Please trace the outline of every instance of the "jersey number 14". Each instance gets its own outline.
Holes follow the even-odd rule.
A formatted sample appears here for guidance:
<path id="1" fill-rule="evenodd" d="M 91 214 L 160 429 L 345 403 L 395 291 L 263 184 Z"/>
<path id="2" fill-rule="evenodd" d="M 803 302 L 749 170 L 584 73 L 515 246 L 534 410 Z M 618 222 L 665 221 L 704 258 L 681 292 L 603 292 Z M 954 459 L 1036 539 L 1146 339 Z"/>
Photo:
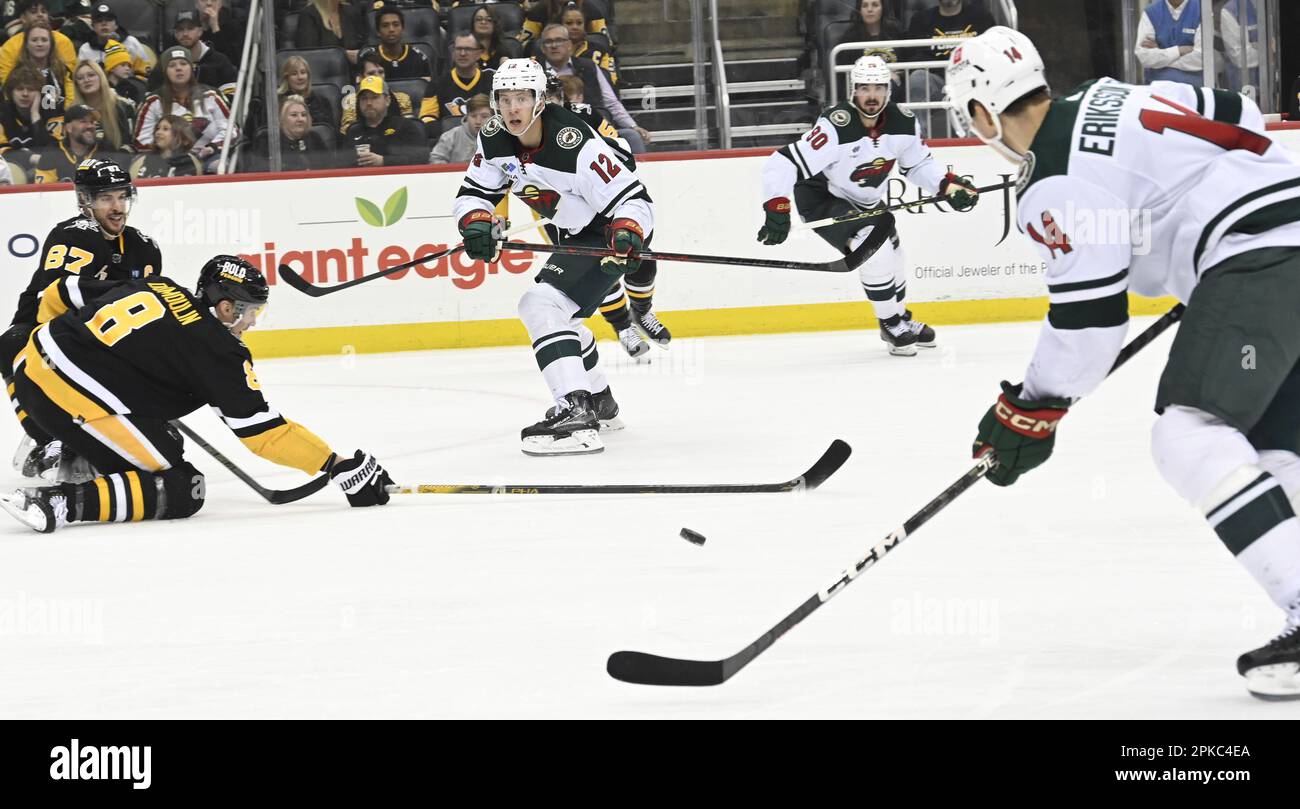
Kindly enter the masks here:
<path id="1" fill-rule="evenodd" d="M 1138 119 L 1146 130 L 1162 135 L 1169 129 L 1207 141 L 1227 150 L 1246 150 L 1262 156 L 1272 144 L 1269 139 L 1249 130 L 1232 124 L 1203 117 L 1189 109 L 1160 96 L 1151 96 L 1155 100 L 1168 105 L 1180 112 L 1167 112 L 1150 109 L 1142 109 Z"/>

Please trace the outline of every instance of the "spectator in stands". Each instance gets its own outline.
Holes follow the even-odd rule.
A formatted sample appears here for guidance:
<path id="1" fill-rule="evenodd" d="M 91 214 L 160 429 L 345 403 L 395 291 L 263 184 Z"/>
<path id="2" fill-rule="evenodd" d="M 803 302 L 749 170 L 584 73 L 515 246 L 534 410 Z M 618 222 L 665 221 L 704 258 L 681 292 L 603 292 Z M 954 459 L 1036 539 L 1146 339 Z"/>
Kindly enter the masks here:
<path id="1" fill-rule="evenodd" d="M 1154 0 L 1144 11 L 1139 21 L 1135 53 L 1143 68 L 1145 81 L 1167 80 L 1198 86 L 1203 85 L 1201 19 L 1198 0 Z"/>
<path id="2" fill-rule="evenodd" d="M 306 102 L 299 96 L 291 95 L 283 100 L 279 111 L 281 172 L 311 171 L 329 168 L 335 165 L 333 151 L 319 133 L 313 129 L 313 120 Z M 244 165 L 249 171 L 268 171 L 272 169 L 267 139 L 264 134 L 259 140 L 255 154 Z"/>
<path id="3" fill-rule="evenodd" d="M 430 153 L 429 160 L 430 164 L 466 163 L 474 156 L 477 146 L 477 140 L 480 128 L 491 117 L 492 113 L 488 96 L 483 94 L 476 94 L 467 101 L 465 114 L 460 125 L 443 133 Z"/>
<path id="4" fill-rule="evenodd" d="M 71 182 L 81 161 L 94 157 L 119 161 L 125 159 L 125 154 L 107 147 L 98 140 L 99 121 L 97 112 L 87 105 L 69 105 L 65 113 L 61 136 L 57 142 L 37 151 L 32 174 L 33 182 L 40 183 Z"/>
<path id="5" fill-rule="evenodd" d="M 386 78 L 384 63 L 373 49 L 368 49 L 362 51 L 359 57 L 357 74 L 354 79 L 355 86 L 359 87 L 366 77 Z M 340 123 L 340 135 L 345 135 L 348 130 L 357 120 L 357 94 L 353 92 L 343 96 Z M 411 97 L 406 93 L 390 89 L 385 81 L 384 87 L 390 98 L 390 108 L 405 117 L 411 117 L 415 114 Z"/>
<path id="6" fill-rule="evenodd" d="M 201 39 L 204 32 L 198 12 L 193 10 L 183 10 L 175 15 L 172 32 L 178 46 L 187 49 L 194 66 L 197 81 L 201 84 L 218 89 L 228 100 L 233 96 L 238 76 L 237 69 L 227 56 Z M 153 84 L 158 87 L 162 81 L 161 75 Z"/>
<path id="7" fill-rule="evenodd" d="M 231 63 L 237 67 L 242 57 L 244 27 L 237 25 L 234 15 L 231 10 L 225 6 L 223 0 L 196 0 L 195 7 L 203 28 L 203 38 L 217 51 L 224 55 Z"/>
<path id="8" fill-rule="evenodd" d="M 313 125 L 325 126 L 333 132 L 337 129 L 341 110 L 335 110 L 330 100 L 312 90 L 310 67 L 306 60 L 299 56 L 290 56 L 281 68 L 281 79 L 277 89 L 278 103 L 283 104 L 289 96 L 296 96 L 301 98 L 307 106 Z"/>
<path id="9" fill-rule="evenodd" d="M 296 48 L 340 47 L 344 49 L 350 62 L 356 63 L 360 50 L 366 46 L 368 30 L 363 11 L 358 7 L 340 0 L 310 0 L 310 4 L 300 13 L 295 42 Z"/>
<path id="10" fill-rule="evenodd" d="M 100 139 L 104 146 L 114 151 L 127 151 L 131 145 L 131 135 L 136 113 L 135 106 L 129 100 L 120 98 L 110 85 L 101 67 L 93 61 L 84 60 L 79 62 L 74 73 L 75 92 L 74 97 L 75 104 L 87 106 L 96 111 L 100 128 Z"/>
<path id="11" fill-rule="evenodd" d="M 1226 74 L 1229 87 L 1244 93 L 1258 102 L 1259 70 L 1259 32 L 1256 5 L 1253 0 L 1246 0 L 1244 4 L 1238 0 L 1230 0 L 1219 12 L 1219 29 L 1223 40 L 1226 57 Z M 1239 20 L 1243 4 L 1245 9 L 1246 45 L 1244 51 L 1242 44 L 1242 26 Z"/>
<path id="12" fill-rule="evenodd" d="M 15 179 L 12 173 L 11 166 L 7 161 L 0 159 L 0 186 L 10 186 L 15 184 Z"/>
<path id="13" fill-rule="evenodd" d="M 571 2 L 562 11 L 560 22 L 567 29 L 573 48 L 573 56 L 590 59 L 608 74 L 612 86 L 617 88 L 619 81 L 616 61 L 613 54 L 592 46 L 587 37 L 586 18 L 582 8 Z"/>
<path id="14" fill-rule="evenodd" d="M 63 22 L 59 27 L 58 32 L 68 37 L 78 53 L 81 47 L 95 38 L 91 17 L 93 9 L 92 0 L 76 0 L 74 7 L 67 10 Z"/>
<path id="15" fill-rule="evenodd" d="M 357 94 L 357 107 L 360 119 L 349 127 L 340 149 L 341 164 L 367 168 L 389 165 L 415 165 L 428 163 L 429 147 L 423 129 L 416 121 L 390 112 L 391 102 L 385 80 L 377 76 L 369 76 L 361 81 Z"/>
<path id="16" fill-rule="evenodd" d="M 165 71 L 165 80 L 156 93 L 147 97 L 137 118 L 134 137 L 136 148 L 142 151 L 153 149 L 154 130 L 159 119 L 165 115 L 176 115 L 188 121 L 198 135 L 194 148 L 195 154 L 205 162 L 205 170 L 211 171 L 215 165 L 222 144 L 227 136 L 235 136 L 229 118 L 229 110 L 221 94 L 212 88 L 198 82 L 190 53 L 186 48 L 178 46 L 167 50 L 160 60 L 160 69 Z"/>
<path id="17" fill-rule="evenodd" d="M 26 168 L 30 166 L 30 158 L 33 152 L 54 142 L 54 133 L 61 121 L 54 118 L 52 110 L 45 110 L 41 103 L 41 89 L 44 83 L 43 77 L 31 68 L 19 66 L 10 73 L 3 86 L 3 94 L 0 98 L 0 154 L 7 160 Z"/>
<path id="18" fill-rule="evenodd" d="M 160 118 L 154 130 L 154 150 L 138 155 L 130 165 L 131 177 L 144 178 L 182 176 L 194 176 L 203 174 L 202 163 L 190 152 L 196 141 L 191 126 L 183 118 L 173 115 L 167 115 Z"/>
<path id="19" fill-rule="evenodd" d="M 616 140 L 620 139 L 619 132 L 608 120 L 596 112 L 591 105 L 585 102 L 585 87 L 582 79 L 575 75 L 566 75 L 557 78 L 561 90 L 555 99 L 558 103 L 562 103 L 573 112 L 581 117 L 599 134 L 604 137 Z"/>
<path id="20" fill-rule="evenodd" d="M 651 133 L 639 126 L 625 108 L 605 73 L 590 59 L 572 57 L 572 44 L 566 28 L 560 24 L 556 23 L 546 26 L 542 33 L 541 43 L 545 64 L 550 66 L 557 76 L 576 75 L 583 80 L 586 94 L 595 110 L 612 121 L 618 129 L 620 136 L 627 141 L 632 152 L 641 153 L 646 151 L 646 145 L 652 141 Z"/>
<path id="21" fill-rule="evenodd" d="M 10 73 L 17 65 L 25 42 L 25 36 L 20 29 L 0 46 L 0 82 L 4 82 Z M 44 25 L 49 31 L 50 21 L 46 3 L 42 0 L 17 0 L 16 11 L 23 29 L 35 24 Z M 53 32 L 54 51 L 65 65 L 76 64 L 76 50 L 69 38 L 58 32 Z"/>
<path id="22" fill-rule="evenodd" d="M 478 60 L 481 49 L 479 42 L 472 34 L 465 32 L 454 37 L 452 46 L 453 66 L 428 86 L 418 114 L 430 139 L 436 138 L 446 126 L 442 119 L 462 117 L 465 113 L 465 105 L 469 98 L 480 93 L 490 95 L 494 70 L 481 68 Z"/>
<path id="23" fill-rule="evenodd" d="M 61 110 L 73 91 L 73 80 L 70 67 L 62 61 L 57 51 L 53 49 L 52 31 L 46 24 L 37 24 L 27 27 L 24 32 L 25 40 L 23 48 L 19 54 L 19 64 L 32 68 L 43 76 L 42 98 L 42 106 L 47 109 Z"/>
<path id="24" fill-rule="evenodd" d="M 906 39 L 933 39 L 937 38 L 958 40 L 977 36 L 996 24 L 987 11 L 963 0 L 939 0 L 938 7 L 915 11 L 912 16 Z M 907 102 L 941 102 L 944 97 L 944 70 L 911 70 L 908 79 Z M 946 60 L 957 44 L 949 45 L 936 45 L 929 49 L 911 49 L 911 55 L 904 54 L 904 61 Z M 942 114 L 936 115 L 928 111 L 918 111 L 917 118 L 922 122 L 922 135 L 937 136 L 932 123 L 942 122 L 946 129 L 947 117 Z"/>
<path id="25" fill-rule="evenodd" d="M 523 41 L 538 38 L 547 24 L 560 23 L 564 9 L 569 5 L 578 5 L 570 0 L 539 0 L 527 8 L 520 37 Z M 609 32 L 604 7 L 596 0 L 582 0 L 580 7 L 586 20 L 586 33 L 595 34 L 604 34 L 612 39 Z"/>
<path id="26" fill-rule="evenodd" d="M 146 76 L 153 68 L 153 58 L 146 47 L 134 36 L 120 29 L 116 15 L 105 2 L 95 5 L 91 14 L 92 39 L 81 46 L 77 56 L 78 60 L 85 60 L 103 63 L 105 49 L 113 42 L 120 43 L 130 55 L 134 72 L 140 77 Z"/>
<path id="27" fill-rule="evenodd" d="M 854 17 L 849 28 L 836 44 L 879 41 L 886 40 L 900 40 L 905 38 L 904 32 L 894 16 L 886 13 L 885 0 L 860 0 L 858 15 Z M 850 65 L 863 55 L 878 55 L 888 63 L 898 62 L 898 53 L 892 48 L 877 48 L 867 47 L 860 51 L 855 49 L 842 51 L 837 56 L 836 65 Z M 899 81 L 896 73 L 894 81 Z"/>
<path id="28" fill-rule="evenodd" d="M 405 29 L 405 16 L 397 6 L 384 6 L 375 12 L 375 24 L 379 40 L 377 51 L 379 57 L 384 63 L 384 76 L 386 80 L 421 79 L 426 82 L 432 81 L 432 69 L 426 56 L 403 41 Z"/>
<path id="29" fill-rule="evenodd" d="M 114 42 L 109 44 L 104 53 L 104 69 L 110 84 L 119 96 L 129 100 L 138 107 L 143 103 L 149 92 L 146 83 L 135 75 L 130 53 L 119 43 Z"/>
<path id="30" fill-rule="evenodd" d="M 490 5 L 476 9 L 471 22 L 471 32 L 482 48 L 479 57 L 480 68 L 494 68 L 507 58 L 517 58 L 523 53 L 519 41 L 503 36 L 499 18 Z"/>

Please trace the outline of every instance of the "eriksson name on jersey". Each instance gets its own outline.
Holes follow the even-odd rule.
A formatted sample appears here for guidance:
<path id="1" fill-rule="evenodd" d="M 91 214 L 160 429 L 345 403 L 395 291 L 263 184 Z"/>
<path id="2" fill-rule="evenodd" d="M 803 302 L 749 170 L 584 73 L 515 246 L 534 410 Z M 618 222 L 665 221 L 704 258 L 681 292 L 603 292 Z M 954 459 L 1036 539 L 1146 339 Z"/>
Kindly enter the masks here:
<path id="1" fill-rule="evenodd" d="M 1079 151 L 1113 157 L 1115 138 L 1118 130 L 1119 118 L 1124 103 L 1132 89 L 1121 85 L 1098 87 L 1086 104 L 1078 147 Z"/>

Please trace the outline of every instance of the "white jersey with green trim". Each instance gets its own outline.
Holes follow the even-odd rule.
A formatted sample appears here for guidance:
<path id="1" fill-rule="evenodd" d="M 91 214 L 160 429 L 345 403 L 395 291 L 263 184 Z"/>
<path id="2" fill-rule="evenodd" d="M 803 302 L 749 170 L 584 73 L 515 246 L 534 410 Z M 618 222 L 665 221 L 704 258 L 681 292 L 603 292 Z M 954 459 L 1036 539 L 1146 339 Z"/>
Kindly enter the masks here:
<path id="1" fill-rule="evenodd" d="M 1103 78 L 1052 104 L 1031 145 L 1018 192 L 1018 227 L 1036 244 L 1045 263 L 1050 305 L 1049 314 L 1025 379 L 1025 396 L 1082 398 L 1104 379 L 1120 350 L 1127 326 L 1127 291 L 1149 296 L 1172 295 L 1186 303 L 1202 274 L 1231 256 L 1265 247 L 1300 246 L 1300 162 L 1262 133 L 1262 118 L 1254 104 L 1235 93 L 1161 82 L 1139 87 Z"/>
<path id="2" fill-rule="evenodd" d="M 896 165 L 902 175 L 931 195 L 937 194 L 939 186 L 947 172 L 937 164 L 921 137 L 917 120 L 908 112 L 891 103 L 887 105 L 873 127 L 868 128 L 851 102 L 847 100 L 825 111 L 809 132 L 796 141 L 774 152 L 764 164 L 763 178 L 764 198 L 791 197 L 795 182 L 823 175 L 831 194 L 864 207 L 875 206 L 886 195 L 885 183 Z"/>

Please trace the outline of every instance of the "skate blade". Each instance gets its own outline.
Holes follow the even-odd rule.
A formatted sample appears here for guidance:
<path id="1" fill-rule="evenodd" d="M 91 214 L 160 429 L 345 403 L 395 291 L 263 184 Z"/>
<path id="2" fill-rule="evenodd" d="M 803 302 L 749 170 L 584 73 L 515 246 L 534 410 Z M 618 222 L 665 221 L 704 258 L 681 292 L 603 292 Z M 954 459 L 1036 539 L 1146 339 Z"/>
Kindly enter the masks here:
<path id="1" fill-rule="evenodd" d="M 918 341 L 915 345 L 922 348 L 933 348 L 937 347 L 937 341 Z"/>
<path id="2" fill-rule="evenodd" d="M 41 533 L 50 533 L 53 529 L 46 515 L 37 507 L 23 507 L 26 498 L 18 493 L 0 495 L 0 509 L 31 530 Z"/>
<path id="3" fill-rule="evenodd" d="M 522 439 L 521 449 L 524 454 L 539 457 L 543 456 L 592 454 L 603 452 L 604 447 L 597 430 L 578 430 L 568 436 L 561 438 L 545 436 L 532 436 Z"/>
<path id="4" fill-rule="evenodd" d="M 36 447 L 35 441 L 29 436 L 24 435 L 15 451 L 12 464 L 14 471 L 21 473 L 24 471 L 25 463 L 32 449 Z"/>
<path id="5" fill-rule="evenodd" d="M 915 344 L 904 346 L 898 346 L 890 345 L 888 350 L 890 355 L 897 356 L 915 356 L 917 353 L 917 349 Z"/>
<path id="6" fill-rule="evenodd" d="M 649 344 L 654 345 L 662 349 L 667 350 L 672 338 L 670 337 L 666 339 L 653 337 L 650 333 L 646 331 L 637 324 L 634 323 L 633 326 L 642 337 L 645 342 Z"/>
<path id="7" fill-rule="evenodd" d="M 1267 701 L 1281 701 L 1300 700 L 1300 663 L 1284 663 L 1257 667 L 1246 673 L 1247 688 L 1255 698 Z"/>
<path id="8" fill-rule="evenodd" d="M 601 432 L 611 432 L 623 430 L 625 426 L 624 422 L 616 416 L 616 417 L 606 420 L 603 419 L 599 421 Z"/>

